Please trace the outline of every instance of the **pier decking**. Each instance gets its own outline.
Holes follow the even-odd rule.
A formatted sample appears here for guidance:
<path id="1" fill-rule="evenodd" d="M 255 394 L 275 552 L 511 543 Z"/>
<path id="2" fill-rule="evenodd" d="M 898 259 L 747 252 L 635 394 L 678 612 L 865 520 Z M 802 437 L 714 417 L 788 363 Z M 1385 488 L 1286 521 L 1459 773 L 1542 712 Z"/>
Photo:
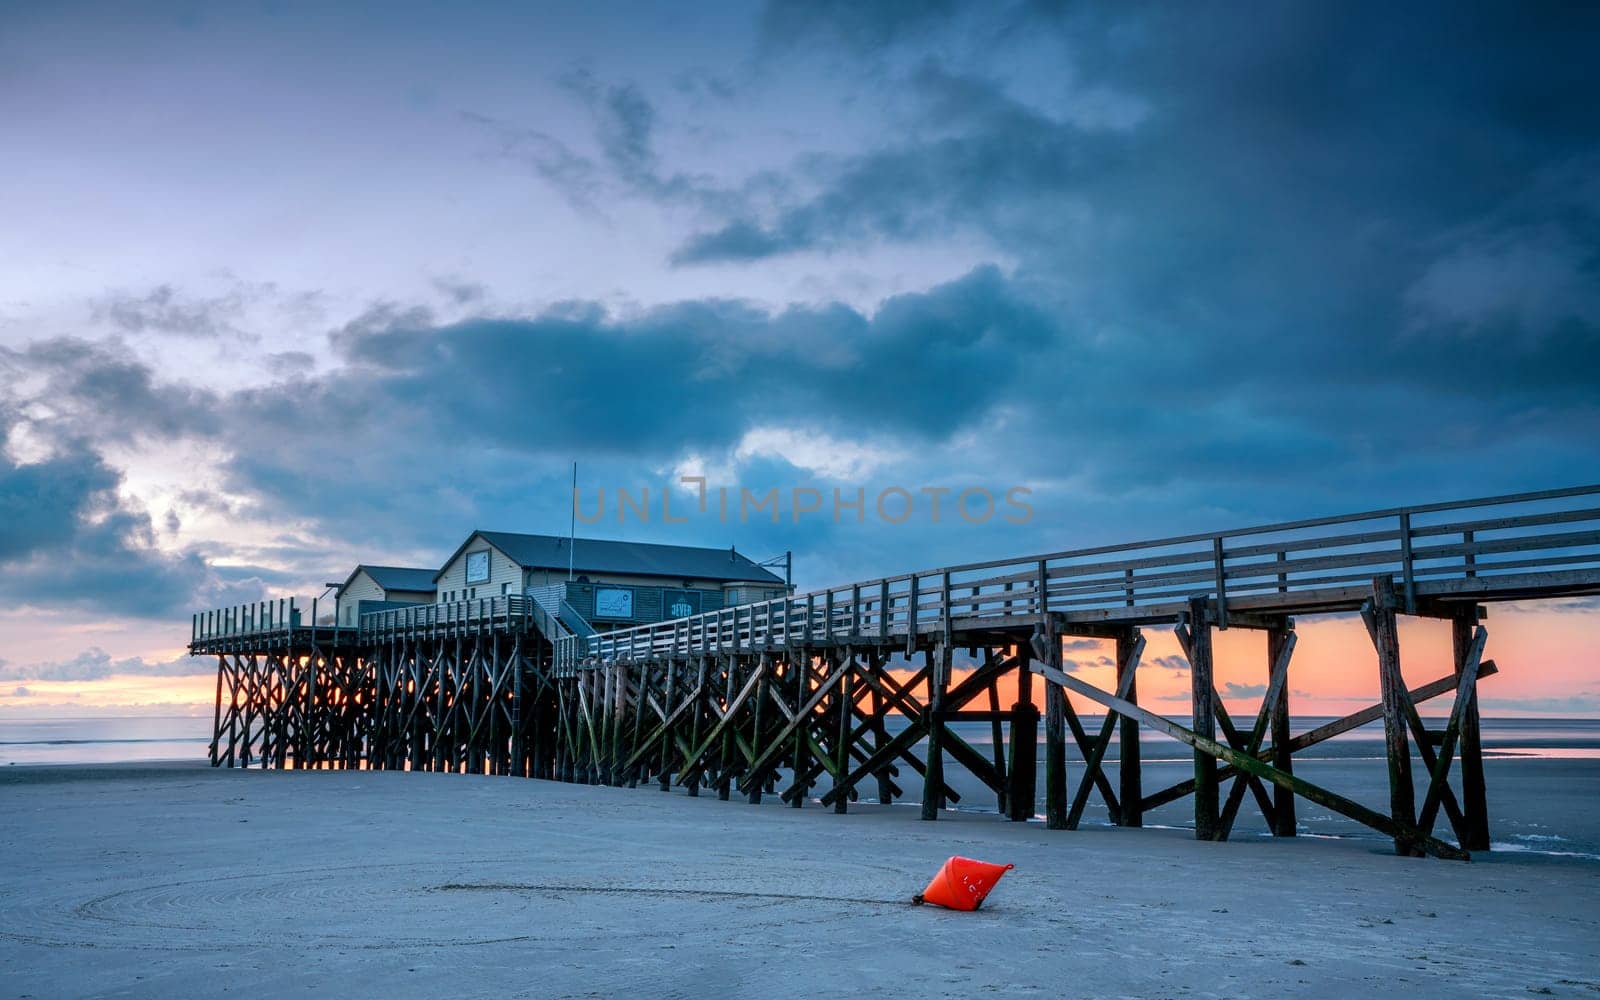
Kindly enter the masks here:
<path id="1" fill-rule="evenodd" d="M 1457 858 L 1488 848 L 1487 807 L 1478 734 L 1477 681 L 1497 673 L 1482 620 L 1488 603 L 1600 594 L 1600 485 L 1405 508 L 975 563 L 886 578 L 597 635 L 574 635 L 530 598 L 514 596 L 387 610 L 363 616 L 357 628 L 300 623 L 303 605 L 291 600 L 195 615 L 190 651 L 219 658 L 214 765 L 450 770 L 714 791 L 721 797 L 778 795 L 797 808 L 827 779 L 821 802 L 843 813 L 869 781 L 879 802 L 901 797 L 900 767 L 909 767 L 924 780 L 921 815 L 928 820 L 960 796 L 943 780 L 946 759 L 959 763 L 993 791 L 999 811 L 1019 821 L 1034 816 L 1041 717 L 1033 703 L 1034 680 L 1043 687 L 1044 815 L 1050 828 L 1075 829 L 1093 796 L 1120 825 L 1139 826 L 1145 810 L 1192 795 L 1197 837 L 1225 840 L 1247 799 L 1277 835 L 1294 836 L 1296 799 L 1305 798 L 1391 836 L 1398 851 Z M 1295 615 L 1360 612 L 1379 664 L 1374 705 L 1310 732 L 1291 734 L 1288 677 L 1296 644 Z M 1380 718 L 1384 724 L 1391 794 L 1386 812 L 1353 801 L 1294 774 L 1293 754 Z M 1139 704 L 1136 680 L 1145 644 L 1141 628 L 1172 626 L 1192 677 L 1191 720 L 1186 726 Z M 1265 695 L 1253 718 L 1231 719 L 1213 682 L 1212 632 L 1221 628 L 1263 632 Z M 1417 685 L 1403 676 L 1397 628 L 1403 614 L 1449 621 L 1455 660 L 1451 674 Z M 1194 779 L 1154 792 L 1143 787 L 1138 751 L 1140 729 L 1157 730 L 1193 749 Z M 1069 638 L 1102 640 L 1116 663 L 1116 690 L 1099 689 L 1064 669 L 1062 643 Z M 1428 730 L 1416 706 L 1446 693 L 1455 695 L 1445 728 Z M 981 753 L 950 727 L 958 721 L 991 725 L 994 753 Z M 1106 711 L 1093 731 L 1077 713 L 1069 692 Z M 1114 785 L 1102 764 L 1117 736 L 1122 751 Z M 1019 692 L 1012 705 L 1000 705 L 1003 678 Z M 965 650 L 972 669 L 957 672 L 957 652 Z M 890 714 L 908 723 L 891 736 Z"/>

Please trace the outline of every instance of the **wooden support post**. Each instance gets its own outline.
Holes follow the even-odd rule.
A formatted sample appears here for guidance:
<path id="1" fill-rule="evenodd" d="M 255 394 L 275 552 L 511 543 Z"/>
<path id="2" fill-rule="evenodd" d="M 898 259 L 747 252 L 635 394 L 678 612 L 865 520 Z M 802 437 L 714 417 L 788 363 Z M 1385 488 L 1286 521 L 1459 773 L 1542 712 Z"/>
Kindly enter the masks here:
<path id="1" fill-rule="evenodd" d="M 652 676 L 656 668 L 656 662 L 646 660 L 640 667 L 634 687 L 632 729 L 625 756 L 636 761 L 625 768 L 627 772 L 627 783 L 629 788 L 637 788 L 644 767 L 643 758 L 634 758 L 635 752 L 640 748 L 643 734 L 644 712 Z"/>
<path id="2" fill-rule="evenodd" d="M 629 685 L 630 663 L 625 661 L 616 665 L 616 679 L 611 697 L 611 779 L 612 786 L 621 787 L 627 784 L 627 770 L 621 762 L 627 758 L 627 689 Z"/>
<path id="3" fill-rule="evenodd" d="M 668 661 L 662 707 L 667 716 L 664 722 L 660 742 L 659 771 L 658 778 L 660 791 L 669 792 L 671 787 L 671 756 L 673 729 L 670 723 L 677 698 L 677 656 L 672 656 Z"/>
<path id="4" fill-rule="evenodd" d="M 219 763 L 219 743 L 221 738 L 222 724 L 222 703 L 224 687 L 223 683 L 224 665 L 223 657 L 218 656 L 214 715 L 213 736 L 209 748 L 209 762 L 212 767 L 217 767 Z"/>
<path id="5" fill-rule="evenodd" d="M 1126 827 L 1142 827 L 1142 765 L 1139 722 L 1136 718 L 1124 716 L 1120 722 L 1119 745 L 1119 782 L 1122 825 Z M 1126 686 L 1126 701 L 1138 704 L 1136 678 L 1125 677 L 1129 672 L 1136 671 L 1137 665 L 1132 658 L 1132 652 L 1140 637 L 1137 627 L 1118 632 L 1115 652 L 1118 687 Z"/>
<path id="6" fill-rule="evenodd" d="M 1009 749 L 1006 740 L 1006 729 L 1007 715 L 1001 711 L 997 678 L 987 686 L 986 693 L 989 706 L 991 753 L 995 771 L 999 779 L 999 786 L 996 790 L 997 809 L 1000 815 L 1011 816 L 1010 795 L 1012 780 L 1007 760 Z M 994 650 L 986 649 L 986 663 L 994 660 Z"/>
<path id="7" fill-rule="evenodd" d="M 806 792 L 805 777 L 807 766 L 807 742 L 811 721 L 809 714 L 815 706 L 808 706 L 811 654 L 809 646 L 803 646 L 797 655 L 790 655 L 789 664 L 794 674 L 796 712 L 805 713 L 795 728 L 793 750 L 791 795 L 788 799 L 791 808 L 802 808 Z M 809 611 L 806 628 L 808 635 L 811 627 Z"/>
<path id="8" fill-rule="evenodd" d="M 874 753 L 890 742 L 886 724 L 888 706 L 879 684 L 871 684 L 871 707 L 874 737 Z M 883 805 L 892 804 L 896 789 L 893 779 L 896 771 L 893 765 L 886 763 L 876 773 L 879 803 Z M 868 675 L 876 681 L 883 676 L 883 655 L 876 651 L 869 654 Z"/>
<path id="9" fill-rule="evenodd" d="M 1391 818 L 1398 824 L 1413 828 L 1416 822 L 1415 794 L 1411 771 L 1411 759 L 1405 714 L 1406 694 L 1400 664 L 1396 612 L 1398 602 L 1392 577 L 1383 576 L 1375 579 L 1373 600 L 1362 610 L 1377 653 L 1381 699 L 1383 705 L 1386 753 L 1389 774 Z M 1395 836 L 1396 854 L 1407 855 L 1420 854 L 1420 848 L 1404 836 Z"/>
<path id="10" fill-rule="evenodd" d="M 719 751 L 718 773 L 716 782 L 718 799 L 724 802 L 730 800 L 736 748 L 735 737 L 735 727 L 730 719 L 724 730 Z M 740 659 L 734 655 L 725 655 L 719 658 L 725 672 L 724 711 L 730 714 L 735 710 L 734 696 L 737 686 L 737 666 Z"/>
<path id="11" fill-rule="evenodd" d="M 839 675 L 835 682 L 837 686 L 836 707 L 837 742 L 835 748 L 835 766 L 834 785 L 842 789 L 842 793 L 835 796 L 833 805 L 835 814 L 843 814 L 848 811 L 849 789 L 843 785 L 850 768 L 850 752 L 854 697 L 853 678 L 854 650 L 847 647 L 845 654 L 834 662 Z"/>
<path id="12" fill-rule="evenodd" d="M 1461 708 L 1458 756 L 1460 760 L 1462 794 L 1461 803 L 1465 824 L 1462 847 L 1470 851 L 1488 851 L 1490 847 L 1479 711 L 1475 681 L 1467 687 L 1467 703 Z M 1452 620 L 1452 637 L 1455 673 L 1460 676 L 1471 646 L 1479 618 L 1477 606 L 1470 606 L 1460 610 Z"/>
<path id="13" fill-rule="evenodd" d="M 1033 701 L 1032 672 L 1029 668 L 1027 653 L 1018 656 L 1017 677 L 1018 694 L 1011 713 L 1011 747 L 1008 796 L 1009 818 L 1013 821 L 1025 822 L 1035 814 L 1037 803 L 1037 762 L 1039 726 L 1039 712 Z M 1050 688 L 1046 685 L 1047 702 Z"/>
<path id="14" fill-rule="evenodd" d="M 1289 706 L 1289 686 L 1286 679 L 1278 691 L 1277 703 L 1273 710 L 1270 738 L 1273 752 L 1272 764 L 1284 774 L 1293 774 Z M 1282 785 L 1274 785 L 1274 810 L 1272 832 L 1276 837 L 1294 837 L 1297 833 L 1297 821 L 1295 809 L 1295 798 L 1292 788 Z M 1271 673 L 1281 654 L 1290 634 L 1286 623 L 1267 631 L 1267 663 L 1269 682 Z"/>
<path id="15" fill-rule="evenodd" d="M 1216 730 L 1212 660 L 1211 625 L 1208 619 L 1207 598 L 1196 596 L 1189 600 L 1190 654 L 1193 731 L 1206 740 L 1215 742 Z M 1219 827 L 1218 781 L 1215 760 L 1197 747 L 1194 752 L 1195 787 L 1194 800 L 1196 839 L 1213 840 Z"/>
<path id="16" fill-rule="evenodd" d="M 1068 823 L 1067 768 L 1065 751 L 1066 721 L 1066 693 L 1060 686 L 1046 680 L 1045 685 L 1046 715 L 1045 791 L 1046 804 L 1045 811 L 1047 828 L 1054 830 L 1067 829 Z M 1044 660 L 1047 665 L 1060 671 L 1062 665 L 1061 642 L 1053 627 L 1047 620 L 1041 637 L 1046 648 Z M 1027 673 L 1032 672 L 1028 653 L 1019 651 L 1019 669 Z"/>
<path id="17" fill-rule="evenodd" d="M 688 709 L 692 717 L 690 746 L 699 748 L 700 739 L 702 708 L 699 699 L 703 698 L 703 693 L 706 685 L 709 666 L 707 657 L 703 652 L 698 658 L 697 681 L 691 695 L 697 702 Z M 688 761 L 684 765 L 692 770 L 687 785 L 687 794 L 691 797 L 699 797 L 700 771 L 697 761 Z"/>
<path id="18" fill-rule="evenodd" d="M 770 697 L 770 680 L 771 664 L 767 655 L 763 653 L 757 666 L 760 673 L 754 698 L 751 744 L 754 753 L 760 753 L 763 746 L 766 705 Z M 761 803 L 766 782 L 762 779 L 751 783 L 747 791 L 748 804 L 757 805 Z"/>
<path id="19" fill-rule="evenodd" d="M 943 724 L 939 717 L 943 707 L 943 694 L 948 682 L 951 664 L 952 650 L 949 642 L 942 637 L 933 651 L 926 654 L 931 657 L 928 673 L 928 702 L 926 710 L 930 720 L 926 740 L 926 757 L 920 818 L 924 820 L 936 820 L 944 798 L 943 753 Z"/>

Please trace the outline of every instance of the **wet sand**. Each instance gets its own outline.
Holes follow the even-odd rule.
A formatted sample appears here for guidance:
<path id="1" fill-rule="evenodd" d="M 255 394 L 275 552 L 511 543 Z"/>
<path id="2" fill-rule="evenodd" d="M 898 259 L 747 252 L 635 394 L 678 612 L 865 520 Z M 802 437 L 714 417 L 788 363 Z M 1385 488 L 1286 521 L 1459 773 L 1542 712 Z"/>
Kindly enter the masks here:
<path id="1" fill-rule="evenodd" d="M 1600 864 L 1524 853 L 1494 853 L 1470 864 L 1396 858 L 1381 843 L 1313 838 L 1197 844 L 1184 831 L 1092 829 L 1066 834 L 970 812 L 919 823 L 914 806 L 857 805 L 844 817 L 811 803 L 802 810 L 673 794 L 472 776 L 384 773 L 218 771 L 191 765 L 4 769 L 0 780 L 0 997 L 307 996 L 318 992 L 361 997 L 906 995 L 1303 996 L 1591 996 L 1600 991 Z M 978 914 L 960 914 L 907 903 L 948 855 L 956 853 L 1017 864 Z"/>

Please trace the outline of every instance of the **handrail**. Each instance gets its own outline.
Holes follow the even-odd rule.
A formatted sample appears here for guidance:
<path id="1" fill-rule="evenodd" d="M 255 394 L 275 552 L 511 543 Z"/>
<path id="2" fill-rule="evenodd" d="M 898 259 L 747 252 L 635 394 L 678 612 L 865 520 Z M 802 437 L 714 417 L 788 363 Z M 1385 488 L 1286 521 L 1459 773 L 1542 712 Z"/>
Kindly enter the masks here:
<path id="1" fill-rule="evenodd" d="M 532 609 L 537 606 L 531 599 L 521 595 L 502 595 L 494 597 L 471 599 L 452 602 L 414 605 L 407 607 L 371 612 L 360 617 L 360 633 L 365 639 L 382 634 L 472 629 L 503 622 L 513 626 L 520 620 L 534 620 Z"/>
<path id="2" fill-rule="evenodd" d="M 882 638 L 950 626 L 951 620 L 1038 616 L 1044 609 L 1065 614 L 1103 612 L 1108 619 L 1181 602 L 1198 592 L 1213 598 L 1224 625 L 1230 604 L 1356 585 L 1384 572 L 1401 579 L 1408 608 L 1414 608 L 1419 588 L 1436 589 L 1447 581 L 1473 580 L 1484 587 L 1512 569 L 1557 572 L 1580 565 L 1600 583 L 1600 508 L 1491 514 L 1485 509 L 1526 506 L 1600 494 L 1600 484 L 1388 509 L 1054 552 L 1045 555 L 982 561 L 883 578 L 611 632 L 565 644 L 557 650 L 557 665 L 572 666 L 578 659 L 661 654 L 670 651 L 723 651 L 755 645 L 872 635 Z M 1453 524 L 1426 523 L 1427 516 L 1455 511 L 1478 511 L 1471 519 Z M 1578 526 L 1576 530 L 1483 538 L 1484 534 L 1525 531 L 1556 524 Z M 1314 528 L 1352 528 L 1303 536 Z"/>
<path id="3" fill-rule="evenodd" d="M 560 603 L 560 612 L 559 620 L 565 625 L 572 634 L 585 637 L 597 634 L 597 630 L 564 598 Z"/>
<path id="4" fill-rule="evenodd" d="M 363 641 L 393 633 L 536 625 L 554 642 L 556 667 L 569 669 L 582 660 L 695 652 L 723 652 L 834 639 L 884 642 L 935 630 L 1061 615 L 1116 621 L 1163 614 L 1199 594 L 1212 598 L 1222 625 L 1232 609 L 1302 606 L 1358 589 L 1376 575 L 1394 575 L 1410 610 L 1420 598 L 1451 592 L 1491 600 L 1499 593 L 1600 592 L 1600 505 L 1582 499 L 1600 495 L 1600 484 L 1372 511 L 934 568 L 592 635 L 578 635 L 555 613 L 524 594 L 397 608 L 362 615 L 357 627 L 317 624 L 315 601 L 311 602 L 313 627 Z M 197 613 L 191 624 L 191 644 L 300 630 L 299 603 L 290 598 Z"/>

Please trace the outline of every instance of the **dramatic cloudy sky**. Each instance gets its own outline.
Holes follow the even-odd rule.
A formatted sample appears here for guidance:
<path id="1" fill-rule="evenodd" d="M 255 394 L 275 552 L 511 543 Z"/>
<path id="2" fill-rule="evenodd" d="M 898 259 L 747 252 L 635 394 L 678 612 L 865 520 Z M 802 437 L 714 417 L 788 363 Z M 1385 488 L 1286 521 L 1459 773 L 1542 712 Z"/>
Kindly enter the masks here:
<path id="1" fill-rule="evenodd" d="M 180 658 L 192 609 L 270 596 L 313 595 L 361 561 L 434 565 L 474 527 L 562 532 L 574 458 L 588 494 L 703 474 L 716 486 L 1031 488 L 1032 523 L 774 524 L 594 525 L 588 533 L 740 547 L 758 558 L 793 549 L 802 587 L 988 556 L 1600 480 L 1600 88 L 1592 48 L 1600 17 L 1559 5 L 833 4 L 461 5 L 454 4 L 8 4 L 0 21 L 0 712 L 204 701 L 207 665 Z M 1600 710 L 1596 616 L 1553 608 L 1505 616 L 1497 660 L 1527 667 L 1498 681 L 1504 710 Z"/>

